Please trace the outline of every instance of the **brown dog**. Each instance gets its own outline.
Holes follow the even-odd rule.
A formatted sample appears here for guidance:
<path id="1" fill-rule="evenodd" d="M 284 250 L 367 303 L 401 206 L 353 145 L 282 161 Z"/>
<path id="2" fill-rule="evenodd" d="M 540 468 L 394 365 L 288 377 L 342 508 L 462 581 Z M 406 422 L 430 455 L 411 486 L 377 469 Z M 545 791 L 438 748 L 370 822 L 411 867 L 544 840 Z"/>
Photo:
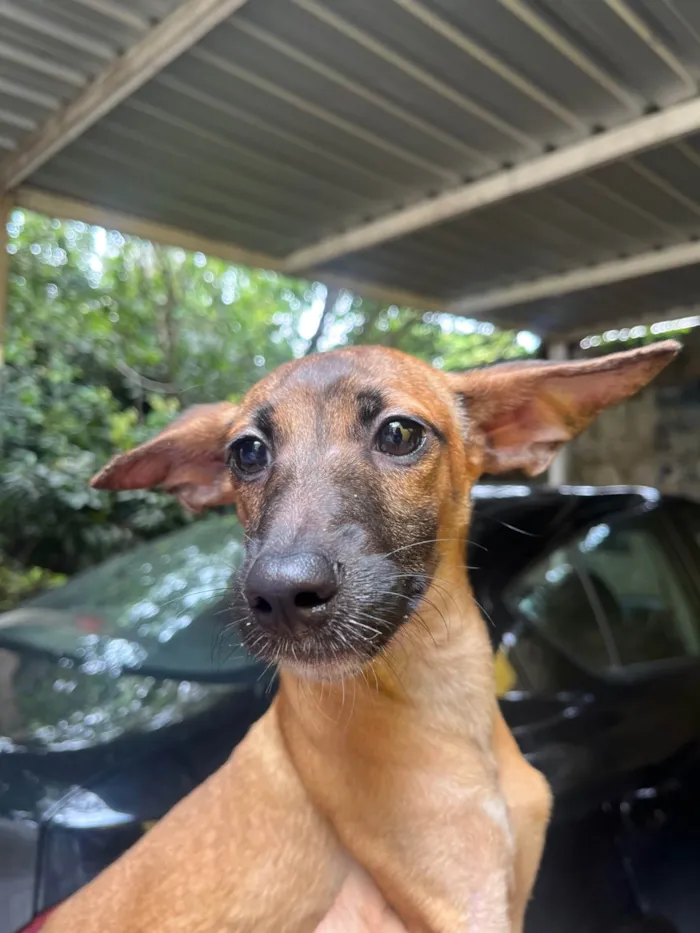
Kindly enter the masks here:
<path id="1" fill-rule="evenodd" d="M 48 920 L 47 933 L 306 933 L 324 927 L 344 883 L 375 891 L 407 930 L 428 933 L 517 933 L 522 927 L 525 907 L 537 872 L 550 805 L 547 782 L 527 764 L 498 712 L 489 637 L 471 596 L 464 563 L 472 484 L 480 475 L 520 468 L 532 476 L 544 470 L 562 444 L 580 432 L 601 410 L 638 391 L 676 355 L 679 345 L 669 342 L 605 358 L 560 364 L 522 363 L 447 375 L 398 352 L 372 347 L 341 350 L 287 364 L 257 384 L 238 406 L 224 403 L 192 409 L 149 443 L 115 458 L 93 481 L 98 488 L 123 489 L 163 486 L 193 510 L 234 501 L 247 534 L 247 557 L 234 589 L 233 623 L 252 652 L 281 666 L 280 690 L 273 704 L 223 767 L 180 804 L 144 839 Z"/>

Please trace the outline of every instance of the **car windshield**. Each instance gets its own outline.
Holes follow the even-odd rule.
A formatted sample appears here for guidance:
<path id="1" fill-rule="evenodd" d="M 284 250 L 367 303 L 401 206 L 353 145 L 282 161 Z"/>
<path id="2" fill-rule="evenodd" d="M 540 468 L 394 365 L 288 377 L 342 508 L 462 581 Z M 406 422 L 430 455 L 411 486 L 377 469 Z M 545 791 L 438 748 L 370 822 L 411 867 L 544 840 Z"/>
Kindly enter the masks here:
<path id="1" fill-rule="evenodd" d="M 73 665 L 86 675 L 137 671 L 147 676 L 213 683 L 256 681 L 263 667 L 247 655 L 232 629 L 230 583 L 233 572 L 240 566 L 244 555 L 244 533 L 235 515 L 216 515 L 197 521 L 180 530 L 117 556 L 0 616 L 0 649 L 18 650 L 24 655 Z M 528 488 L 478 486 L 472 492 L 476 500 L 527 495 Z"/>
<path id="2" fill-rule="evenodd" d="M 227 624 L 231 620 L 229 590 L 231 575 L 243 560 L 243 532 L 235 516 L 214 516 L 130 551 L 76 577 L 63 586 L 49 591 L 0 616 L 0 647 L 22 649 L 59 658 L 72 658 L 88 673 L 109 672 L 117 674 L 124 669 L 139 670 L 150 675 L 212 681 L 238 679 L 255 673 L 256 669 Z"/>

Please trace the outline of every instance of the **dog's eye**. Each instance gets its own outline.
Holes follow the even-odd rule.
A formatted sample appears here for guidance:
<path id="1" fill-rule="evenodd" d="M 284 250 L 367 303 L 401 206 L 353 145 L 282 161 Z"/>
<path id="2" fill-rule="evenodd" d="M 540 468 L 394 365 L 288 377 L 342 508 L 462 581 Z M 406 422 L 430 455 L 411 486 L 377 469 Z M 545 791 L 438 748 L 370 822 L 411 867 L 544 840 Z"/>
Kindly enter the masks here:
<path id="1" fill-rule="evenodd" d="M 397 457 L 402 457 L 414 453 L 423 445 L 426 436 L 425 429 L 418 423 L 410 420 L 397 418 L 389 421 L 382 426 L 377 437 L 377 447 L 383 453 Z"/>
<path id="2" fill-rule="evenodd" d="M 270 461 L 270 453 L 265 443 L 256 437 L 251 436 L 241 438 L 232 444 L 230 450 L 230 463 L 240 474 L 251 475 L 257 474 L 266 469 Z"/>

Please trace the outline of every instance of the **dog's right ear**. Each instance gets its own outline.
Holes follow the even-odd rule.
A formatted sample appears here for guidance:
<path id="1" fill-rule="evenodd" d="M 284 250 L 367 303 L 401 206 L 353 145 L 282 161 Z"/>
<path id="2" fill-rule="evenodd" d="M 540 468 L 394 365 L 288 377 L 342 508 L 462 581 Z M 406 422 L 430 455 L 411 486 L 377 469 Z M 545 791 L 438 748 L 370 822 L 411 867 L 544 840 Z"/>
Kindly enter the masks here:
<path id="1" fill-rule="evenodd" d="M 234 490 L 226 459 L 226 448 L 229 429 L 234 419 L 236 405 L 224 402 L 191 407 L 153 439 L 128 452 L 116 456 L 92 479 L 91 485 L 97 489 L 126 490 L 152 488 L 158 486 L 175 495 L 185 507 L 194 512 L 200 512 L 209 507 L 234 503 Z"/>

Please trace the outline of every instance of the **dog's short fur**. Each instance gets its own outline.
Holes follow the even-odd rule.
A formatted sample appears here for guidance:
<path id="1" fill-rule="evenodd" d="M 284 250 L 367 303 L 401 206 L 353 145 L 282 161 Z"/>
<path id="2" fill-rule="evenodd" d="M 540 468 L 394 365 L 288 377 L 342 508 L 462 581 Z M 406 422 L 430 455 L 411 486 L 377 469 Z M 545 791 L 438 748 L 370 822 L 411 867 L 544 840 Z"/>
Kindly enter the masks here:
<path id="1" fill-rule="evenodd" d="M 541 855 L 550 802 L 546 781 L 522 757 L 498 710 L 489 637 L 471 596 L 464 564 L 472 485 L 480 475 L 520 468 L 531 476 L 544 471 L 562 444 L 580 432 L 600 411 L 639 390 L 676 355 L 679 346 L 668 342 L 627 353 L 573 363 L 520 363 L 449 375 L 396 351 L 372 347 L 339 350 L 284 365 L 253 388 L 238 406 L 226 403 L 192 409 L 149 443 L 115 458 L 93 481 L 98 488 L 127 489 L 163 486 L 193 510 L 233 502 L 247 533 L 247 556 L 235 587 L 232 620 L 251 651 L 281 666 L 280 690 L 269 712 L 255 725 L 227 763 L 179 805 L 135 847 L 60 909 L 48 922 L 47 933 L 310 933 L 324 922 L 347 877 L 368 877 L 408 931 L 506 933 L 519 932 Z M 338 591 L 310 600 L 301 624 L 270 621 L 269 604 L 251 592 L 251 580 L 264 560 L 283 561 L 291 554 L 316 555 L 332 568 Z M 253 459 L 254 472 L 242 472 L 244 458 Z"/>

